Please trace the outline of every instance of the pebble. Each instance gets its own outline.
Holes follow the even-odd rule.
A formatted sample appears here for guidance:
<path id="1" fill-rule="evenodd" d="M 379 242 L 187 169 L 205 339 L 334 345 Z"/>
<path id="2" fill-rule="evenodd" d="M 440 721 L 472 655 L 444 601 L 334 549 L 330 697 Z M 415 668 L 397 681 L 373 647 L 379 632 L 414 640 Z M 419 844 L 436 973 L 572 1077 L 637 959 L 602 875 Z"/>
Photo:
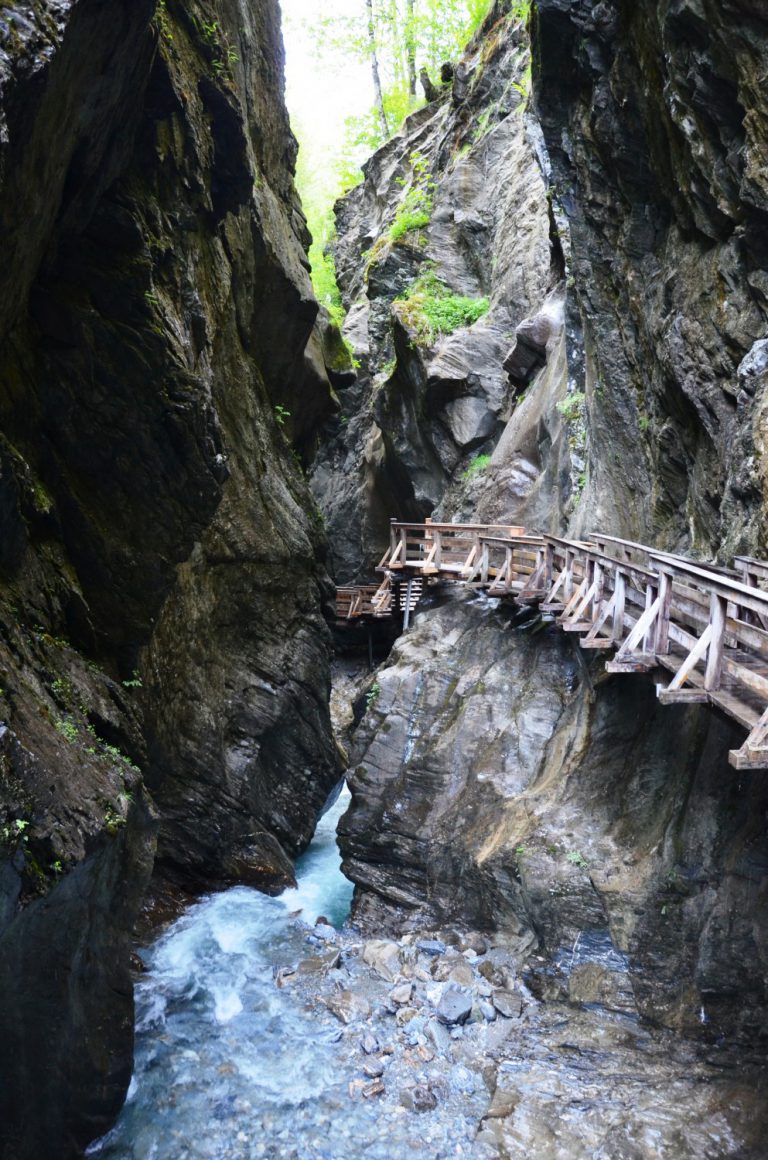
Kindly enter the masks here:
<path id="1" fill-rule="evenodd" d="M 399 1026 L 404 1026 L 417 1017 L 419 1013 L 417 1009 L 413 1007 L 401 1007 L 396 1014 L 396 1021 Z"/>
<path id="2" fill-rule="evenodd" d="M 326 1006 L 345 1026 L 359 1019 L 367 1019 L 371 1013 L 371 1006 L 364 997 L 350 990 L 344 990 L 325 999 Z"/>
<path id="3" fill-rule="evenodd" d="M 412 983 L 407 982 L 399 985 L 391 991 L 389 996 L 391 1003 L 400 1006 L 404 1006 L 410 1002 L 413 992 L 413 987 Z"/>
<path id="4" fill-rule="evenodd" d="M 383 1094 L 385 1090 L 385 1086 L 381 1080 L 378 1079 L 363 1087 L 362 1094 L 364 1098 L 371 1098 Z"/>
<path id="5" fill-rule="evenodd" d="M 372 1079 L 380 1077 L 384 1074 L 385 1066 L 381 1060 L 370 1060 L 364 1064 L 363 1069 L 364 1073 L 368 1078 Z"/>
<path id="6" fill-rule="evenodd" d="M 379 1044 L 377 1038 L 368 1032 L 363 1038 L 360 1045 L 363 1052 L 367 1055 L 371 1055 L 375 1053 L 379 1050 Z"/>

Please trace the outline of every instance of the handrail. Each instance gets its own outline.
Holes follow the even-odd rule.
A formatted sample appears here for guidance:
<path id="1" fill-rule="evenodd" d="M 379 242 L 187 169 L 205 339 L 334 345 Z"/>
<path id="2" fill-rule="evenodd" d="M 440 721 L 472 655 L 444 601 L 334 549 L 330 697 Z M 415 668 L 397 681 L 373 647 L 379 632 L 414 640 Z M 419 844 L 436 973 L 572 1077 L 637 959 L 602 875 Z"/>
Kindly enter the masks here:
<path id="1" fill-rule="evenodd" d="M 611 673 L 646 672 L 657 667 L 672 674 L 667 687 L 657 686 L 662 703 L 701 701 L 714 704 L 750 731 L 743 748 L 730 754 L 730 763 L 739 769 L 768 768 L 768 593 L 756 581 L 768 582 L 768 562 L 745 556 L 735 557 L 736 570 L 694 561 L 635 542 L 594 531 L 589 542 L 552 535 L 531 535 L 515 525 L 408 523 L 391 520 L 390 545 L 377 570 L 384 574 L 382 585 L 339 589 L 338 615 L 347 609 L 348 618 L 391 615 L 403 606 L 397 583 L 422 577 L 424 582 L 449 581 L 524 604 L 539 604 L 544 611 L 553 613 L 564 631 L 578 634 L 582 648 L 615 650 L 606 667 Z"/>

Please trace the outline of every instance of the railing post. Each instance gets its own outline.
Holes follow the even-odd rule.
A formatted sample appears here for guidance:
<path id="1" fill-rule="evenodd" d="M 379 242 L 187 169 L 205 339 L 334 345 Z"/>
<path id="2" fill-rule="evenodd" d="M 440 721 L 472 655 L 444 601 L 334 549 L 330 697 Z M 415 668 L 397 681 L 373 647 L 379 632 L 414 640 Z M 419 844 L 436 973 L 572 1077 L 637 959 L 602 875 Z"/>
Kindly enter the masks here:
<path id="1" fill-rule="evenodd" d="M 435 544 L 435 553 L 433 558 L 434 564 L 440 570 L 442 563 L 442 552 L 443 544 L 442 531 L 437 531 L 430 532 Z"/>
<path id="2" fill-rule="evenodd" d="M 395 519 L 391 519 L 390 524 L 390 544 L 391 554 L 390 559 L 394 555 L 397 546 L 396 529 L 396 525 L 397 521 Z"/>
<path id="3" fill-rule="evenodd" d="M 566 549 L 565 573 L 564 592 L 564 604 L 567 606 L 573 594 L 573 569 L 575 556 L 572 549 Z"/>
<path id="4" fill-rule="evenodd" d="M 489 563 L 489 546 L 487 542 L 484 542 L 482 546 L 481 565 L 481 581 L 483 585 L 488 585 Z"/>
<path id="5" fill-rule="evenodd" d="M 672 595 L 672 576 L 663 570 L 660 575 L 660 586 L 659 590 L 660 600 L 660 607 L 658 616 L 656 621 L 654 651 L 656 655 L 667 655 L 669 651 L 669 634 L 670 614 Z"/>
<path id="6" fill-rule="evenodd" d="M 553 580 L 554 562 L 554 546 L 547 541 L 544 546 L 544 582 L 543 586 L 546 592 L 550 591 Z"/>
<path id="7" fill-rule="evenodd" d="M 601 561 L 595 561 L 593 567 L 593 572 L 594 594 L 592 602 L 592 614 L 591 618 L 593 622 L 598 618 L 602 604 L 605 580 L 603 567 Z"/>
<path id="8" fill-rule="evenodd" d="M 646 600 L 645 604 L 646 612 L 650 609 L 655 602 L 658 594 L 658 582 L 651 581 L 647 584 L 646 591 Z M 652 647 L 655 631 L 652 621 L 647 630 L 643 639 L 642 650 L 645 655 L 652 651 Z"/>
<path id="9" fill-rule="evenodd" d="M 404 568 L 407 561 L 407 530 L 405 527 L 401 527 L 399 532 L 402 550 L 401 557 L 401 562 Z"/>
<path id="10" fill-rule="evenodd" d="M 705 689 L 710 692 L 718 689 L 720 685 L 724 648 L 727 605 L 727 601 L 713 592 L 711 599 L 710 608 L 710 623 L 712 627 L 712 635 L 709 647 L 705 679 Z"/>
<path id="11" fill-rule="evenodd" d="M 624 622 L 626 599 L 626 575 L 620 567 L 616 566 L 615 571 L 614 596 L 614 608 L 612 630 L 612 639 L 615 644 L 620 644 L 624 635 Z"/>

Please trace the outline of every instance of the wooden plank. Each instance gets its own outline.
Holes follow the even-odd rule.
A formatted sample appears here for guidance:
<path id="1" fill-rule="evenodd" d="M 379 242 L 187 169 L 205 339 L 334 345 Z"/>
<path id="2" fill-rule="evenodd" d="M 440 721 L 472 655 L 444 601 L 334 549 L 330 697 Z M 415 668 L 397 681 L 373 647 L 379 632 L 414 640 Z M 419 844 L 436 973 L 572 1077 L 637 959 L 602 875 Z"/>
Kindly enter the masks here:
<path id="1" fill-rule="evenodd" d="M 702 689 L 692 688 L 683 689 L 659 688 L 657 694 L 660 703 L 666 705 L 678 703 L 708 703 L 709 698 L 707 692 Z"/>
<path id="2" fill-rule="evenodd" d="M 761 718 L 758 711 L 745 703 L 732 693 L 722 690 L 709 694 L 710 703 L 727 714 L 748 730 L 752 730 Z"/>
<path id="3" fill-rule="evenodd" d="M 605 670 L 610 673 L 647 673 L 657 666 L 656 656 L 638 653 L 627 654 L 621 659 L 615 658 L 606 662 Z"/>

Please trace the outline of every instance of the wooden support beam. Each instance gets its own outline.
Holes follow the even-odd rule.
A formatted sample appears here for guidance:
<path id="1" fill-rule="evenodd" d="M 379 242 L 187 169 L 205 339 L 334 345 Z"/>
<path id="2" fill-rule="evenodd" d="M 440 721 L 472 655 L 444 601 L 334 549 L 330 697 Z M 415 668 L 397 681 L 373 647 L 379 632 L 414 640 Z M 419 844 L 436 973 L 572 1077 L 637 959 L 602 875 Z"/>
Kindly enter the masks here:
<path id="1" fill-rule="evenodd" d="M 713 593 L 711 599 L 710 621 L 711 629 L 711 635 L 705 679 L 705 689 L 714 691 L 718 689 L 720 685 L 723 665 L 727 601 L 717 593 Z"/>

